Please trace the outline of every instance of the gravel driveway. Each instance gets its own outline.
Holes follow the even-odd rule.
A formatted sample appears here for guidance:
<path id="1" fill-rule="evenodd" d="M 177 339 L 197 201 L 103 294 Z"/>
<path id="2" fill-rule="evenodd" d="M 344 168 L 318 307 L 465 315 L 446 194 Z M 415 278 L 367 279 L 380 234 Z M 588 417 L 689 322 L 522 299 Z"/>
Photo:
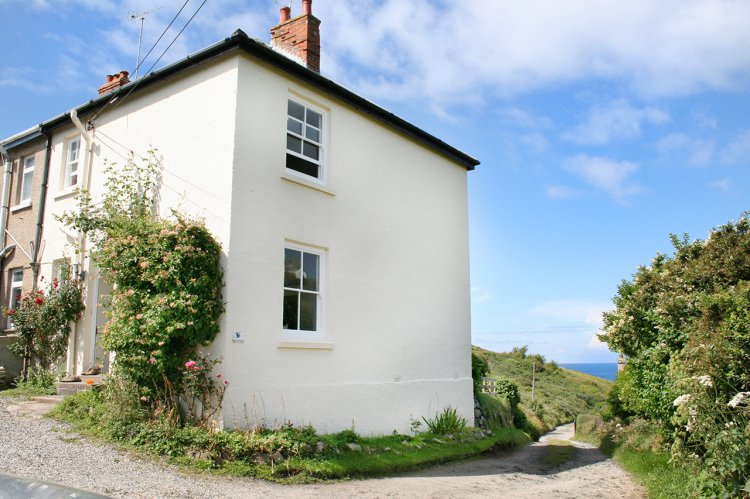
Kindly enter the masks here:
<path id="1" fill-rule="evenodd" d="M 204 475 L 186 475 L 173 466 L 139 460 L 109 446 L 92 443 L 70 431 L 65 424 L 46 419 L 35 419 L 10 413 L 5 409 L 13 402 L 0 398 L 0 472 L 47 481 L 116 497 L 188 497 L 192 498 L 257 497 L 435 497 L 555 497 L 614 498 L 643 497 L 643 493 L 617 465 L 590 446 L 576 442 L 577 451 L 574 459 L 556 469 L 546 469 L 543 463 L 546 450 L 544 440 L 512 453 L 455 464 L 439 466 L 423 471 L 395 477 L 315 485 L 285 486 L 254 479 L 219 477 Z M 572 438 L 572 428 L 561 427 L 553 437 L 557 439 Z"/>

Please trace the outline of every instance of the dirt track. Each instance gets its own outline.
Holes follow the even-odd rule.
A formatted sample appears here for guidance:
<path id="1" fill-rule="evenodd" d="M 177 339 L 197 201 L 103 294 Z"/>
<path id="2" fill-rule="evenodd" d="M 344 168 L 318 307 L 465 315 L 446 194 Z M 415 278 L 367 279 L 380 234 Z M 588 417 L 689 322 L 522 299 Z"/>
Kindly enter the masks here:
<path id="1" fill-rule="evenodd" d="M 573 436 L 573 424 L 560 427 L 545 436 L 538 442 L 514 452 L 467 462 L 436 467 L 428 470 L 403 476 L 303 488 L 299 490 L 301 496 L 318 495 L 332 497 L 418 497 L 437 498 L 454 497 L 555 498 L 632 498 L 645 497 L 643 490 L 617 465 L 592 446 L 574 441 L 575 453 L 573 459 L 552 469 L 545 462 L 548 440 L 570 440 Z M 298 492 L 292 488 L 288 492 Z"/>
<path id="2" fill-rule="evenodd" d="M 142 461 L 107 445 L 93 444 L 65 429 L 65 425 L 14 409 L 7 401 L 0 399 L 0 472 L 61 484 L 115 497 L 180 497 L 233 498 L 248 497 L 281 498 L 314 497 L 401 498 L 492 497 L 513 498 L 623 498 L 644 497 L 643 491 L 617 465 L 589 445 L 574 442 L 575 452 L 570 460 L 552 468 L 546 459 L 549 440 L 569 440 L 573 435 L 572 425 L 566 425 L 547 435 L 539 442 L 519 450 L 466 462 L 434 467 L 424 471 L 386 478 L 313 485 L 284 486 L 255 479 L 183 474 L 175 467 Z"/>

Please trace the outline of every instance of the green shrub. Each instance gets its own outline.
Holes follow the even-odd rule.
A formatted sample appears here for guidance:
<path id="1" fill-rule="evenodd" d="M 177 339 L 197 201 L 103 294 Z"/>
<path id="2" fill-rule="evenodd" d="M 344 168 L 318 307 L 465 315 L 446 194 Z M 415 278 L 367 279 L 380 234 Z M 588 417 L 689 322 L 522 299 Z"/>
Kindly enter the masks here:
<path id="1" fill-rule="evenodd" d="M 502 428 L 513 427 L 513 411 L 508 402 L 503 400 L 503 398 L 484 393 L 479 393 L 477 398 L 486 415 L 487 424 L 490 430 L 494 430 Z"/>
<path id="2" fill-rule="evenodd" d="M 483 378 L 487 376 L 489 372 L 489 366 L 486 360 L 482 357 L 473 352 L 471 355 L 472 375 L 474 391 L 475 396 L 480 393 L 483 381 Z"/>
<path id="3" fill-rule="evenodd" d="M 462 431 L 467 426 L 467 420 L 458 414 L 456 409 L 451 407 L 447 407 L 433 418 L 427 418 L 423 417 L 423 419 L 428 428 L 429 432 L 436 435 L 444 435 L 457 433 Z"/>

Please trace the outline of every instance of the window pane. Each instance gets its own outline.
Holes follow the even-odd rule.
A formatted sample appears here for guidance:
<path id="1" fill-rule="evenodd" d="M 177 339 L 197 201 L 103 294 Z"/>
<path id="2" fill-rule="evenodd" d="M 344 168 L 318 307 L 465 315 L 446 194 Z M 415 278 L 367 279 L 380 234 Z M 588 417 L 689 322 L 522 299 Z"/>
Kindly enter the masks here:
<path id="1" fill-rule="evenodd" d="M 300 289 L 301 264 L 301 252 L 296 250 L 289 249 L 285 249 L 285 260 L 284 283 L 284 287 Z"/>
<path id="2" fill-rule="evenodd" d="M 303 289 L 311 291 L 318 291 L 319 273 L 319 255 L 308 253 L 304 253 L 303 258 Z"/>
<path id="3" fill-rule="evenodd" d="M 308 142 L 304 142 L 303 153 L 306 156 L 312 159 L 319 160 L 319 147 Z"/>
<path id="4" fill-rule="evenodd" d="M 307 116 L 306 123 L 313 126 L 317 128 L 321 128 L 322 118 L 320 114 L 307 108 Z"/>
<path id="5" fill-rule="evenodd" d="M 302 123 L 292 118 L 288 118 L 287 123 L 287 127 L 288 131 L 301 135 L 302 133 Z"/>
<path id="6" fill-rule="evenodd" d="M 285 329 L 298 330 L 298 307 L 299 293 L 294 291 L 285 290 L 284 293 L 283 316 L 283 328 Z"/>
<path id="7" fill-rule="evenodd" d="M 298 119 L 300 121 L 305 121 L 304 113 L 305 115 L 305 108 L 300 104 L 290 100 L 288 102 L 288 115 Z"/>
<path id="8" fill-rule="evenodd" d="M 288 134 L 287 137 L 287 149 L 295 152 L 300 153 L 302 149 L 302 143 L 301 139 L 300 139 Z"/>
<path id="9" fill-rule="evenodd" d="M 290 169 L 311 176 L 315 178 L 319 178 L 319 168 L 317 164 L 311 162 L 297 156 L 291 154 L 287 154 L 287 162 L 286 166 Z"/>
<path id="10" fill-rule="evenodd" d="M 75 140 L 70 143 L 69 154 L 69 162 L 77 161 L 79 152 L 79 143 L 80 145 L 79 139 Z"/>
<path id="11" fill-rule="evenodd" d="M 318 129 L 308 126 L 306 128 L 305 136 L 309 139 L 316 142 L 320 142 L 320 133 Z"/>
<path id="12" fill-rule="evenodd" d="M 317 307 L 317 295 L 309 293 L 300 293 L 300 297 L 301 301 L 300 306 L 300 330 L 311 331 L 316 331 Z"/>
<path id="13" fill-rule="evenodd" d="M 33 170 L 28 172 L 24 173 L 22 180 L 21 201 L 26 201 L 31 199 L 31 192 L 33 176 Z"/>

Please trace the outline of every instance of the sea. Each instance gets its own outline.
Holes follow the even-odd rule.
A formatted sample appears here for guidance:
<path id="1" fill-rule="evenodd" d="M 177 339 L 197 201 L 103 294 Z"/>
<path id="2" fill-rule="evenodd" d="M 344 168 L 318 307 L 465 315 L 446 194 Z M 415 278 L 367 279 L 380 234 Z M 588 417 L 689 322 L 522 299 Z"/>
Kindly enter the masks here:
<path id="1" fill-rule="evenodd" d="M 562 364 L 562 363 L 558 366 L 568 369 L 578 371 L 598 377 L 612 381 L 616 379 L 618 371 L 618 363 L 574 363 Z"/>

